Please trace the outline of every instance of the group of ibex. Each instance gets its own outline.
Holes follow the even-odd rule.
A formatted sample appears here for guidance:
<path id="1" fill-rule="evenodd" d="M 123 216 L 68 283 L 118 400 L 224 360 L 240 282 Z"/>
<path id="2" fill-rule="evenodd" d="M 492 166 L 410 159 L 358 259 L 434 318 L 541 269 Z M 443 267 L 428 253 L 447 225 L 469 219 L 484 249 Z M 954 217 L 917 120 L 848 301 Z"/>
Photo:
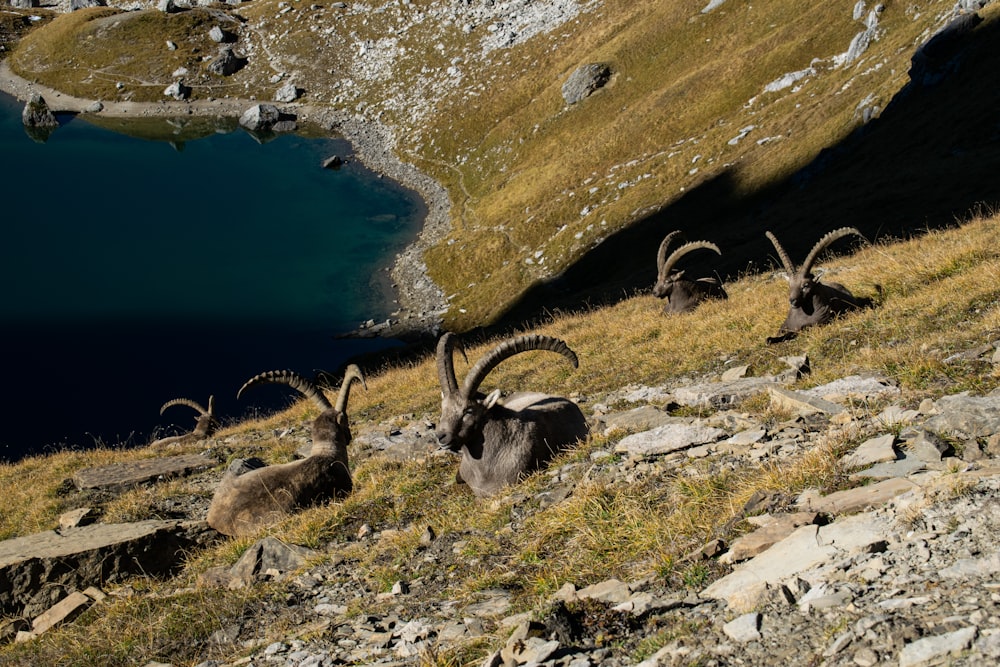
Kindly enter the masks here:
<path id="1" fill-rule="evenodd" d="M 844 286 L 835 282 L 823 283 L 813 273 L 813 268 L 821 253 L 834 242 L 852 234 L 864 239 L 860 231 L 852 227 L 843 227 L 827 233 L 813 247 L 803 262 L 797 269 L 784 248 L 770 231 L 765 234 L 777 252 L 789 283 L 789 311 L 776 336 L 767 338 L 768 344 L 787 340 L 806 327 L 827 323 L 835 316 L 853 309 L 870 306 L 872 302 L 871 298 L 856 297 Z M 681 232 L 673 231 L 663 239 L 657 254 L 658 279 L 653 288 L 654 296 L 666 299 L 663 310 L 668 313 L 689 312 L 706 299 L 726 299 L 727 295 L 719 280 L 713 277 L 693 280 L 685 276 L 685 271 L 674 269 L 679 259 L 690 251 L 702 248 L 710 249 L 721 255 L 721 251 L 715 244 L 705 241 L 690 242 L 678 247 L 668 258 L 666 254 L 672 241 Z"/>
<path id="2" fill-rule="evenodd" d="M 578 406 L 567 398 L 532 392 L 518 392 L 502 398 L 498 389 L 484 396 L 478 389 L 489 373 L 504 361 L 520 353 L 537 350 L 558 353 L 577 368 L 577 355 L 560 339 L 542 335 L 521 335 L 502 341 L 476 362 L 459 385 L 454 368 L 455 335 L 446 332 L 437 343 L 436 364 L 442 395 L 441 416 L 435 433 L 441 447 L 461 455 L 456 480 L 467 484 L 476 495 L 486 496 L 518 481 L 523 476 L 546 465 L 559 452 L 588 437 L 588 421 Z M 334 406 L 313 382 L 290 371 L 271 371 L 254 376 L 239 389 L 238 399 L 246 388 L 264 383 L 284 383 L 308 397 L 321 411 L 312 423 L 312 446 L 308 458 L 269 467 L 256 459 L 234 461 L 220 483 L 208 512 L 207 523 L 222 533 L 235 536 L 249 534 L 299 509 L 316 503 L 345 496 L 353 490 L 347 451 L 352 438 L 346 409 L 352 382 L 366 383 L 358 366 L 351 364 L 347 369 Z M 870 304 L 870 299 L 856 298 L 841 284 L 820 282 L 811 271 L 821 252 L 834 242 L 849 235 L 862 236 L 856 228 L 844 227 L 826 234 L 816 243 L 798 270 L 773 234 L 766 232 L 788 274 L 790 310 L 773 342 L 789 337 L 806 327 L 825 323 L 838 313 Z M 688 312 L 704 300 L 728 298 L 719 280 L 713 278 L 690 279 L 674 267 L 683 255 L 697 249 L 709 249 L 721 255 L 718 246 L 703 240 L 683 244 L 667 256 L 670 245 L 680 232 L 668 233 L 657 253 L 658 278 L 653 290 L 655 296 L 666 299 L 665 312 Z M 209 437 L 218 426 L 211 396 L 207 410 L 188 398 L 168 401 L 160 412 L 175 404 L 189 405 L 200 413 L 197 427 L 191 434 L 158 440 L 157 445 Z"/>

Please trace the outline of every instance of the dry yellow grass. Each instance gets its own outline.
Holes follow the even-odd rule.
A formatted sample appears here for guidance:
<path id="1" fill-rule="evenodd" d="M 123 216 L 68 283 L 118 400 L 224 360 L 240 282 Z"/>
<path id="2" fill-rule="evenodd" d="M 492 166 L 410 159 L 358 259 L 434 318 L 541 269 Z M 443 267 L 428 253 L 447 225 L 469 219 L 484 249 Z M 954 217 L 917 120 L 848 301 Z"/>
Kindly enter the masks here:
<path id="1" fill-rule="evenodd" d="M 355 492 L 343 502 L 312 508 L 260 533 L 311 546 L 351 562 L 352 575 L 376 593 L 388 591 L 394 581 L 449 573 L 440 595 L 470 601 L 481 591 L 501 586 L 515 593 L 515 610 L 538 610 L 553 591 L 568 581 L 583 585 L 612 576 L 628 579 L 654 575 L 679 590 L 699 587 L 719 573 L 717 566 L 685 561 L 684 556 L 714 537 L 732 537 L 741 530 L 742 507 L 757 490 L 793 494 L 805 488 L 839 489 L 845 478 L 837 460 L 855 442 L 849 432 L 795 458 L 728 470 L 695 461 L 669 474 L 639 475 L 627 483 L 598 475 L 582 478 L 589 465 L 572 468 L 576 489 L 568 499 L 543 509 L 536 496 L 549 482 L 543 471 L 493 499 L 477 499 L 453 482 L 455 461 L 446 455 L 401 462 L 378 456 L 354 460 Z M 750 364 L 755 373 L 782 368 L 777 356 L 808 353 L 814 372 L 799 382 L 804 387 L 862 370 L 880 372 L 901 384 L 903 404 L 964 389 L 987 391 L 999 383 L 991 364 L 949 356 L 1000 339 L 999 250 L 991 243 L 1000 231 L 1000 216 L 991 215 L 960 226 L 893 243 L 883 242 L 822 264 L 846 284 L 863 292 L 880 283 L 884 291 L 879 307 L 857 312 L 773 348 L 763 343 L 785 317 L 785 281 L 767 275 L 749 276 L 729 285 L 730 301 L 706 304 L 690 315 L 664 317 L 656 300 L 645 295 L 587 313 L 556 317 L 537 331 L 565 338 L 582 360 L 576 372 L 553 355 L 522 354 L 499 366 L 486 383 L 508 390 L 535 389 L 578 395 L 586 405 L 627 384 L 660 384 L 723 370 L 726 361 Z M 21 665 L 63 659 L 69 664 L 119 664 L 170 656 L 181 664 L 206 636 L 234 618 L 252 618 L 270 592 L 182 592 L 208 567 L 233 563 L 253 541 L 253 537 L 225 542 L 193 556 L 175 581 L 146 580 L 130 583 L 156 595 L 122 599 L 32 643 L 0 649 L 0 661 Z M 149 450 L 58 453 L 0 467 L 0 482 L 9 492 L 1 529 L 9 536 L 52 527 L 56 513 L 69 507 L 56 490 L 79 467 L 151 455 Z M 432 358 L 398 367 L 368 372 L 368 391 L 351 395 L 355 434 L 405 414 L 435 419 L 440 394 Z M 313 409 L 304 401 L 266 420 L 235 425 L 223 433 L 236 456 L 260 446 L 259 434 L 310 420 Z M 187 493 L 183 479 L 153 491 L 137 490 L 108 505 L 106 511 L 121 518 L 139 518 L 152 497 Z M 460 546 L 450 560 L 428 563 L 418 556 L 420 534 L 430 525 L 441 539 Z M 554 462 L 554 466 L 590 461 L 591 452 L 610 449 L 624 433 L 598 434 Z M 426 655 L 426 664 L 467 664 L 481 657 L 481 646 L 450 648 Z M 771 409 L 767 401 L 754 397 L 740 407 L 764 422 L 779 422 L 789 417 Z M 357 541 L 363 523 L 381 537 Z M 485 343 L 469 348 L 470 363 L 488 349 Z M 383 603 L 368 601 L 348 613 L 370 611 Z"/>

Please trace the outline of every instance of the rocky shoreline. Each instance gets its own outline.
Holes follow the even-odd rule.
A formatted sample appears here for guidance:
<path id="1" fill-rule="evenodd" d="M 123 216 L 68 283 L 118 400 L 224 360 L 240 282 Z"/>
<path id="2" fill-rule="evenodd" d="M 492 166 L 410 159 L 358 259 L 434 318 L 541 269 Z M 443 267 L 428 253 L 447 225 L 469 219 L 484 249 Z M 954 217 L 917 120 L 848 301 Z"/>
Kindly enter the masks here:
<path id="1" fill-rule="evenodd" d="M 442 316 L 447 309 L 447 302 L 442 291 L 429 277 L 422 258 L 424 251 L 445 235 L 450 227 L 448 194 L 441 185 L 412 165 L 401 161 L 393 152 L 395 139 L 391 129 L 343 112 L 307 104 L 282 104 L 282 111 L 295 115 L 297 121 L 314 124 L 349 141 L 359 159 L 366 167 L 395 181 L 417 193 L 426 206 L 426 215 L 418 238 L 395 258 L 389 272 L 399 308 L 388 321 L 374 326 L 364 326 L 350 335 L 408 339 L 436 333 L 441 329 Z M 248 108 L 260 102 L 233 98 L 183 101 L 162 101 L 158 103 L 110 102 L 79 98 L 24 79 L 13 72 L 4 59 L 0 64 L 0 90 L 25 103 L 35 93 L 41 95 L 53 113 L 80 113 L 121 118 L 164 118 L 190 116 L 238 117 Z"/>

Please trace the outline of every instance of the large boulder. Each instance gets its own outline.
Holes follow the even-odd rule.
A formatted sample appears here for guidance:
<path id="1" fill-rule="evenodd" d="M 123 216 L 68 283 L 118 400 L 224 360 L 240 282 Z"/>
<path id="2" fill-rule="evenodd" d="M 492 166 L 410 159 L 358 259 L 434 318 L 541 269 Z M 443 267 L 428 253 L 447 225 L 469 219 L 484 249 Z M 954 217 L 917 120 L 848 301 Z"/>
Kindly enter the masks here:
<path id="1" fill-rule="evenodd" d="M 51 111 L 43 97 L 37 93 L 33 93 L 22 112 L 22 122 L 26 127 L 57 128 L 59 124 L 55 116 Z"/>
<path id="2" fill-rule="evenodd" d="M 583 65 L 573 72 L 562 87 L 562 94 L 566 103 L 570 105 L 577 103 L 589 96 L 606 84 L 612 75 L 611 67 L 603 63 L 591 63 Z"/>
<path id="3" fill-rule="evenodd" d="M 247 63 L 247 59 L 238 56 L 234 53 L 233 48 L 227 46 L 220 49 L 219 53 L 208 66 L 209 71 L 215 74 L 223 76 L 230 76 L 244 67 Z"/>
<path id="4" fill-rule="evenodd" d="M 257 104 L 246 110 L 239 119 L 239 124 L 246 129 L 252 131 L 265 131 L 269 130 L 279 121 L 281 116 L 280 112 L 276 106 L 269 104 Z"/>

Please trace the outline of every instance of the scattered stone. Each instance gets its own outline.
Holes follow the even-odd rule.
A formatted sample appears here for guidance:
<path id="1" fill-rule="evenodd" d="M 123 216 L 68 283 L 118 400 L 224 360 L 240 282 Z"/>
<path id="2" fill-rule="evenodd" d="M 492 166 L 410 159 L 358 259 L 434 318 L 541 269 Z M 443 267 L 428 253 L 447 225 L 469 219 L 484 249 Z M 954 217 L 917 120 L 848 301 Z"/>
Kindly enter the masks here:
<path id="1" fill-rule="evenodd" d="M 175 81 L 164 89 L 164 95 L 179 101 L 187 99 L 189 98 L 192 91 L 191 87 L 187 86 L 180 81 Z"/>
<path id="2" fill-rule="evenodd" d="M 343 165 L 343 159 L 339 156 L 335 155 L 324 159 L 321 166 L 325 169 L 336 169 Z"/>
<path id="3" fill-rule="evenodd" d="M 234 42 L 238 39 L 235 34 L 225 30 L 218 26 L 213 26 L 209 32 L 209 38 L 216 43 L 230 43 Z"/>
<path id="4" fill-rule="evenodd" d="M 303 91 L 290 82 L 287 82 L 278 89 L 274 97 L 275 101 L 285 103 L 295 102 L 301 95 Z"/>
<path id="5" fill-rule="evenodd" d="M 879 463 L 893 461 L 899 457 L 894 445 L 895 438 L 893 434 L 887 434 L 879 437 L 870 439 L 861 444 L 855 451 L 843 457 L 839 463 L 849 468 L 857 468 L 869 466 Z"/>
<path id="6" fill-rule="evenodd" d="M 96 515 L 92 508 L 88 507 L 82 507 L 62 514 L 59 518 L 59 523 L 60 529 L 65 529 L 92 524 L 96 519 Z"/>
<path id="7" fill-rule="evenodd" d="M 969 648 L 976 637 L 978 630 L 974 627 L 966 627 L 945 634 L 922 638 L 903 647 L 900 653 L 899 662 L 900 667 L 916 667 L 927 664 L 947 656 L 955 656 Z"/>
<path id="8" fill-rule="evenodd" d="M 759 613 L 754 612 L 743 615 L 727 623 L 723 627 L 723 632 L 731 639 L 740 643 L 745 643 L 753 641 L 757 641 L 761 639 L 761 635 L 759 631 L 761 618 Z"/>

